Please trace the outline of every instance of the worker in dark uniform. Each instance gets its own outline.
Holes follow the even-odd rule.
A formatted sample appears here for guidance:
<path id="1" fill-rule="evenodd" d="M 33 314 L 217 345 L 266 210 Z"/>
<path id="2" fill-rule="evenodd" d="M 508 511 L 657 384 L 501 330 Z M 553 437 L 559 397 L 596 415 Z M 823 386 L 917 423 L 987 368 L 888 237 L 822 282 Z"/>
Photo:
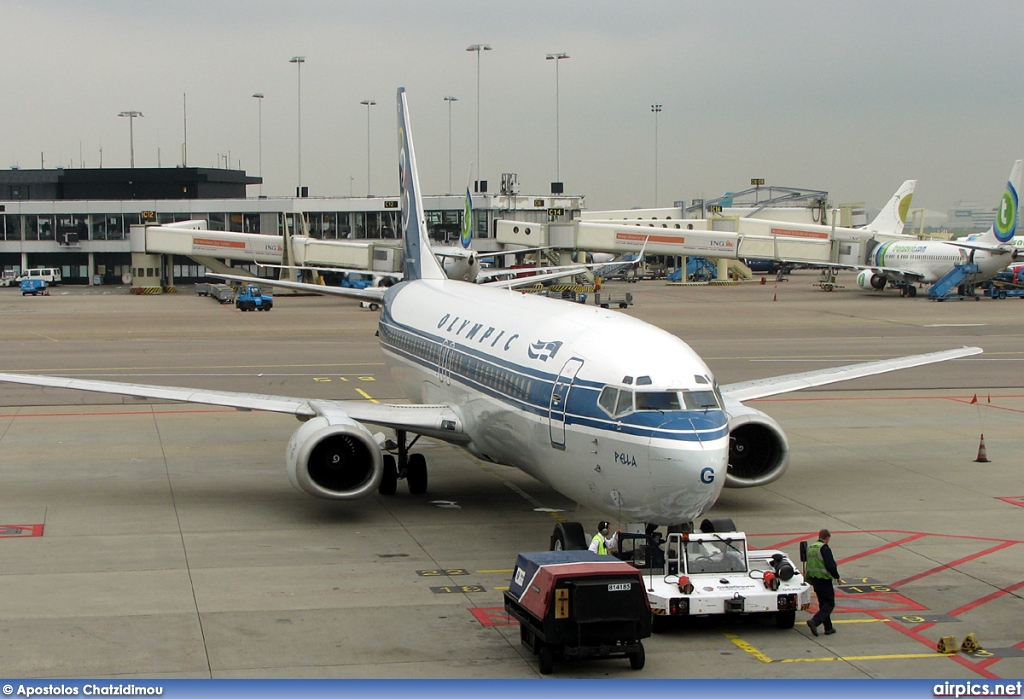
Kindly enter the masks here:
<path id="1" fill-rule="evenodd" d="M 808 547 L 805 577 L 814 589 L 819 607 L 817 613 L 806 623 L 812 634 L 818 637 L 818 626 L 823 626 L 826 636 L 836 633 L 830 616 L 835 606 L 835 593 L 832 580 L 839 580 L 840 577 L 835 560 L 829 546 L 830 534 L 829 529 L 821 529 L 817 541 Z"/>

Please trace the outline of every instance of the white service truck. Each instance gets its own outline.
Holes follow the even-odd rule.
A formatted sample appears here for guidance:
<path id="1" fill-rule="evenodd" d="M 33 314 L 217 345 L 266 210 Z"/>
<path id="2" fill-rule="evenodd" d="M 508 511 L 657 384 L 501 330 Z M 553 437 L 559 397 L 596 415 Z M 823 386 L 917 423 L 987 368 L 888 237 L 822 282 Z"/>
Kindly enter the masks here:
<path id="1" fill-rule="evenodd" d="M 788 629 L 794 626 L 797 610 L 806 610 L 810 604 L 811 588 L 793 562 L 782 551 L 749 549 L 746 533 L 737 531 L 729 518 L 705 519 L 698 533 L 669 533 L 665 540 L 659 535 L 620 533 L 617 556 L 643 571 L 655 627 L 658 631 L 671 619 L 717 615 L 772 615 L 777 628 Z"/>

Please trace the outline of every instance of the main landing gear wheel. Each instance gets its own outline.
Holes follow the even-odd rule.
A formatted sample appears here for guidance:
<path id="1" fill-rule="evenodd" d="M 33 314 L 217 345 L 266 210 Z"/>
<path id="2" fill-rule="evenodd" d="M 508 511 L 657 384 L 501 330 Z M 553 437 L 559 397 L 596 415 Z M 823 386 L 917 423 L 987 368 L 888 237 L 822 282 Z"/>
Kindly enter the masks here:
<path id="1" fill-rule="evenodd" d="M 383 475 L 380 484 L 378 488 L 378 492 L 383 495 L 395 495 L 397 488 L 398 472 L 396 459 L 390 455 L 383 455 Z"/>
<path id="2" fill-rule="evenodd" d="M 421 454 L 410 454 L 409 450 L 418 439 L 418 434 L 411 442 L 407 442 L 405 430 L 397 430 L 398 454 L 397 458 L 389 454 L 383 456 L 383 473 L 378 492 L 383 495 L 395 495 L 397 488 L 397 481 L 403 478 L 407 480 L 408 487 L 411 494 L 420 495 L 427 491 L 428 479 L 426 458 Z"/>
<path id="3" fill-rule="evenodd" d="M 409 456 L 406 474 L 409 490 L 411 494 L 418 495 L 426 492 L 428 483 L 428 478 L 426 460 L 423 455 L 417 453 Z"/>
<path id="4" fill-rule="evenodd" d="M 565 550 L 584 550 L 588 548 L 587 544 L 585 531 L 582 525 L 578 522 L 563 522 L 557 524 L 551 536 L 550 545 L 550 550 L 554 551 Z"/>

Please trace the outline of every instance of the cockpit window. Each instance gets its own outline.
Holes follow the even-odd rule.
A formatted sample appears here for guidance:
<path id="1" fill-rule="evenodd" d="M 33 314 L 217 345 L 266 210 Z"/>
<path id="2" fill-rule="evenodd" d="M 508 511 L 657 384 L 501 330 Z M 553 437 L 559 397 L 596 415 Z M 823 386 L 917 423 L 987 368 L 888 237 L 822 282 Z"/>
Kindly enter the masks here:
<path id="1" fill-rule="evenodd" d="M 640 392 L 635 393 L 636 409 L 640 411 L 701 410 L 717 409 L 721 407 L 716 392 L 712 390 L 696 391 L 681 390 L 680 391 Z"/>
<path id="2" fill-rule="evenodd" d="M 619 393 L 615 413 L 613 413 L 617 416 L 633 411 L 633 395 L 632 391 L 622 390 Z"/>
<path id="3" fill-rule="evenodd" d="M 716 392 L 711 390 L 705 391 L 682 391 L 686 409 L 699 410 L 718 409 L 722 406 L 720 406 Z"/>
<path id="4" fill-rule="evenodd" d="M 681 410 L 681 404 L 679 398 L 679 393 L 674 391 L 666 392 L 640 392 L 636 393 L 636 409 L 642 411 L 647 410 L 658 411 Z"/>
<path id="5" fill-rule="evenodd" d="M 628 390 L 615 388 L 607 385 L 602 391 L 598 400 L 599 405 L 614 418 L 633 411 L 633 393 Z"/>

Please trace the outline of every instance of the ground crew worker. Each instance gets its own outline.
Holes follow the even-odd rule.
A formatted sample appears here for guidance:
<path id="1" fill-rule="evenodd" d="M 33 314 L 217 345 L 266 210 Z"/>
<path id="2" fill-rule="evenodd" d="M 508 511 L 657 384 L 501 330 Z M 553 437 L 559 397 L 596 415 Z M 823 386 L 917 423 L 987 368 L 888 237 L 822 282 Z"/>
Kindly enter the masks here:
<path id="1" fill-rule="evenodd" d="M 609 529 L 610 525 L 608 521 L 601 521 L 598 525 L 598 531 L 594 536 L 589 546 L 589 550 L 600 555 L 611 555 L 610 550 L 615 548 L 617 544 L 619 531 L 618 530 L 609 537 Z"/>
<path id="2" fill-rule="evenodd" d="M 818 541 L 808 546 L 805 577 L 814 589 L 819 607 L 817 613 L 806 623 L 812 634 L 818 636 L 817 626 L 824 626 L 824 634 L 829 635 L 836 633 L 830 615 L 835 607 L 835 593 L 832 581 L 840 578 L 835 560 L 829 546 L 830 534 L 829 529 L 820 529 Z"/>

